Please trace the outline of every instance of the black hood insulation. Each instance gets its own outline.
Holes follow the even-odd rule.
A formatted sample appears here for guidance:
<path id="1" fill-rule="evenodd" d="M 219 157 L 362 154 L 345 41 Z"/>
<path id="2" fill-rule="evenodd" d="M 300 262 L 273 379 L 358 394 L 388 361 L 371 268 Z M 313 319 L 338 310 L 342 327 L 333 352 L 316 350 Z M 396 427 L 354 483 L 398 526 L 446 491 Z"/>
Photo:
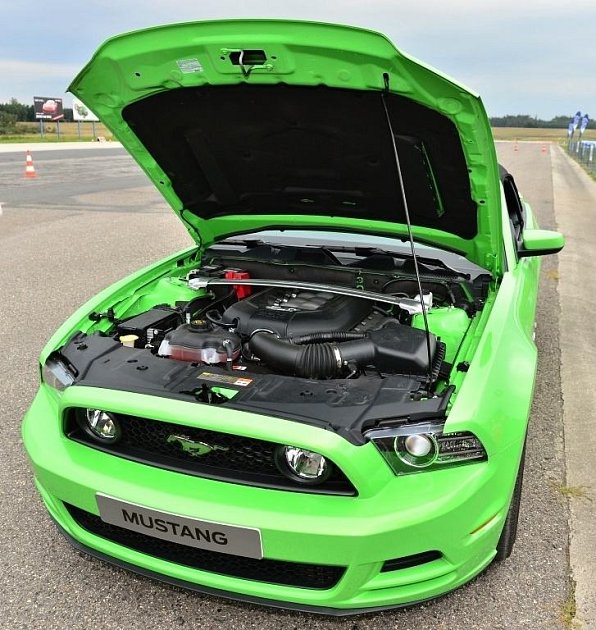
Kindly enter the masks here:
<path id="1" fill-rule="evenodd" d="M 169 89 L 128 105 L 123 111 L 123 117 L 168 176 L 185 209 L 205 219 L 226 215 L 273 214 L 344 217 L 405 223 L 403 203 L 397 183 L 394 157 L 381 92 L 303 86 L 242 85 Z M 456 126 L 442 114 L 398 95 L 389 94 L 387 102 L 399 154 L 412 223 L 449 232 L 464 238 L 473 238 L 477 232 L 477 206 L 472 199 L 467 167 Z"/>

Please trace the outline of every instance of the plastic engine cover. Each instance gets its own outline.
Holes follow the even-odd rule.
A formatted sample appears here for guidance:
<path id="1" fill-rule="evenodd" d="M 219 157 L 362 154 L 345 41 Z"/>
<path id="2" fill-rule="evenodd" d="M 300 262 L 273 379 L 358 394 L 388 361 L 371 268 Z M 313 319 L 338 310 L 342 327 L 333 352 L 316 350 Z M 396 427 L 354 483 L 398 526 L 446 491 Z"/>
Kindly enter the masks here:
<path id="1" fill-rule="evenodd" d="M 235 326 L 239 334 L 248 336 L 258 330 L 270 331 L 282 337 L 288 337 L 320 332 L 332 332 L 352 329 L 366 318 L 372 311 L 372 303 L 366 300 L 331 293 L 302 290 L 282 289 L 275 288 L 265 290 L 231 305 L 223 314 L 223 323 Z"/>

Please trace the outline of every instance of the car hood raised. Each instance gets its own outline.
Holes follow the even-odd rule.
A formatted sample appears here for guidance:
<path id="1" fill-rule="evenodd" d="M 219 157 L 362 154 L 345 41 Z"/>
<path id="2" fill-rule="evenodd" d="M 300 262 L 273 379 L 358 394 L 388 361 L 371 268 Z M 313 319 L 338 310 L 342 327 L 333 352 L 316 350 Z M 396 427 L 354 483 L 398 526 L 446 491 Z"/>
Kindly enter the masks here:
<path id="1" fill-rule="evenodd" d="M 219 237 L 266 228 L 330 228 L 390 235 L 405 233 L 405 211 L 388 119 L 395 139 L 410 217 L 417 238 L 458 250 L 476 262 L 497 272 L 500 236 L 498 170 L 489 123 L 480 99 L 467 89 L 398 51 L 383 35 L 365 30 L 325 24 L 281 21 L 247 20 L 191 23 L 158 27 L 116 37 L 104 43 L 68 89 L 93 110 L 128 150 L 166 198 L 197 242 L 208 243 Z"/>

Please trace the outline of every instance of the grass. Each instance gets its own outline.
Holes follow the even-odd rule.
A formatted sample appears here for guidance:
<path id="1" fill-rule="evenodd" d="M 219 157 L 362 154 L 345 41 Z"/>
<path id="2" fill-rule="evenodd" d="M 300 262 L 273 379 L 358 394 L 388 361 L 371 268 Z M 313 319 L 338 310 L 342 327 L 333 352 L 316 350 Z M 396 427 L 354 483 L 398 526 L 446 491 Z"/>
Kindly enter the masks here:
<path id="1" fill-rule="evenodd" d="M 573 590 L 563 603 L 559 612 L 560 620 L 564 629 L 567 630 L 575 630 L 578 626 L 575 620 L 576 612 L 576 604 Z"/>
<path id="2" fill-rule="evenodd" d="M 55 136 L 46 136 L 42 139 L 39 135 L 12 135 L 0 136 L 0 143 L 34 144 L 40 142 L 60 143 L 61 142 L 90 142 L 95 139 L 91 136 L 81 137 L 70 135 L 64 135 L 61 133 L 60 137 Z"/>
<path id="3" fill-rule="evenodd" d="M 75 141 L 88 141 L 93 140 L 93 126 L 88 122 L 80 124 L 81 134 L 79 139 L 77 123 L 71 122 L 62 122 L 60 126 L 61 138 L 57 137 L 55 123 L 45 123 L 44 139 L 40 137 L 38 124 L 34 123 L 17 123 L 17 126 L 21 126 L 26 129 L 26 133 L 13 135 L 0 136 L 0 143 L 11 143 Z M 552 142 L 565 143 L 567 139 L 567 134 L 565 129 L 513 128 L 498 127 L 493 129 L 494 140 L 517 141 L 521 142 L 525 141 Z M 96 136 L 103 136 L 107 140 L 112 138 L 110 131 L 101 123 L 95 123 Z M 583 140 L 596 140 L 596 130 L 590 129 L 583 134 Z M 37 128 L 35 132 L 31 132 L 31 128 Z M 579 138 L 577 133 L 575 139 Z"/>
<path id="4" fill-rule="evenodd" d="M 492 129 L 494 140 L 520 141 L 518 142 L 528 141 L 559 142 L 563 143 L 567 141 L 567 133 L 565 129 L 537 128 L 514 128 L 498 127 Z M 592 129 L 588 129 L 582 136 L 582 140 L 596 140 L 596 130 Z M 573 139 L 577 140 L 579 137 L 577 131 Z"/>
<path id="5" fill-rule="evenodd" d="M 7 135 L 0 135 L 0 143 L 24 143 L 47 142 L 74 142 L 78 141 L 87 142 L 92 141 L 97 137 L 103 137 L 107 140 L 112 140 L 112 133 L 101 123 L 95 123 L 95 137 L 93 134 L 93 125 L 88 122 L 80 124 L 80 137 L 77 123 L 71 122 L 64 122 L 60 123 L 60 138 L 57 134 L 57 127 L 56 123 L 44 123 L 44 137 L 42 138 L 39 132 L 39 125 L 34 123 L 17 123 L 17 129 L 20 127 L 23 131 L 19 133 Z"/>
<path id="6" fill-rule="evenodd" d="M 589 501 L 593 501 L 592 500 L 588 493 L 589 488 L 586 486 L 577 485 L 579 486 L 569 486 L 559 483 L 554 482 L 553 486 L 556 491 L 563 496 L 569 498 L 578 498 L 585 499 Z"/>
<path id="7" fill-rule="evenodd" d="M 596 181 L 596 163 L 593 162 L 589 163 L 586 161 L 580 159 L 578 154 L 572 151 L 573 152 L 567 152 L 568 157 L 574 160 L 592 179 Z"/>

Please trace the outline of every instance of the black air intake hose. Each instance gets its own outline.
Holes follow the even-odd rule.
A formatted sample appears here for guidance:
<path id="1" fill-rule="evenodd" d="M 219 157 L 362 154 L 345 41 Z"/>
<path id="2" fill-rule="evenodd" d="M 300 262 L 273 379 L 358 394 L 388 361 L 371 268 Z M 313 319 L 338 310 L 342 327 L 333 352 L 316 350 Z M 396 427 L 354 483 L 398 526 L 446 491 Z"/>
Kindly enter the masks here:
<path id="1" fill-rule="evenodd" d="M 324 342 L 337 341 L 341 342 L 362 339 L 367 336 L 363 333 L 358 333 L 341 331 L 337 332 L 329 331 L 331 332 L 320 332 L 298 336 L 288 338 L 292 343 L 297 344 L 320 343 Z"/>
<path id="2" fill-rule="evenodd" d="M 339 344 L 322 341 L 323 336 L 328 336 L 324 333 L 300 336 L 295 341 L 316 337 L 321 340 L 319 343 L 311 343 L 307 345 L 300 345 L 289 340 L 282 340 L 267 332 L 259 332 L 252 337 L 249 344 L 252 353 L 266 362 L 271 368 L 276 369 L 284 373 L 306 378 L 322 379 L 335 378 L 342 375 L 344 363 L 354 362 L 360 365 L 367 365 L 375 357 L 375 348 L 370 340 L 364 338 L 362 334 L 356 333 L 356 339 Z M 328 333 L 331 339 L 342 337 L 341 333 Z"/>
<path id="3" fill-rule="evenodd" d="M 341 377 L 348 363 L 361 367 L 372 365 L 381 373 L 396 374 L 425 375 L 436 381 L 444 356 L 442 346 L 435 335 L 416 329 L 389 320 L 383 327 L 366 333 L 340 332 L 323 332 L 304 335 L 293 338 L 278 338 L 271 332 L 259 332 L 253 335 L 249 343 L 251 352 L 273 369 L 283 373 L 307 378 L 324 379 Z M 429 345 L 431 355 L 429 364 Z"/>

